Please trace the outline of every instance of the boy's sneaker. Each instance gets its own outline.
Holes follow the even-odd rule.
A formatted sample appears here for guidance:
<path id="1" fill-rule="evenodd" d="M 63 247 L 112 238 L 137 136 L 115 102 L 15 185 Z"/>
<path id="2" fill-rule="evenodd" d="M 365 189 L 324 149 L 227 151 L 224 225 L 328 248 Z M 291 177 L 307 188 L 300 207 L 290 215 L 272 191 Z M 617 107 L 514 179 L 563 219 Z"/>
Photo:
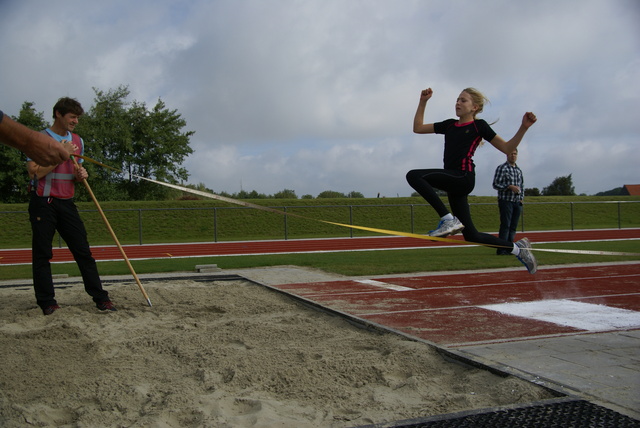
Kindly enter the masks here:
<path id="1" fill-rule="evenodd" d="M 96 306 L 99 310 L 104 311 L 117 311 L 116 307 L 114 305 L 111 301 L 102 301 L 104 302 L 100 302 L 96 303 Z"/>
<path id="2" fill-rule="evenodd" d="M 57 309 L 60 309 L 60 306 L 56 304 L 54 305 L 53 305 L 43 308 L 42 309 L 44 315 L 50 315 L 54 313 Z"/>
<path id="3" fill-rule="evenodd" d="M 532 274 L 536 273 L 537 269 L 537 262 L 534 256 L 531 251 L 531 245 L 528 239 L 526 237 L 514 243 L 519 247 L 520 251 L 518 255 L 516 256 L 521 263 L 526 267 L 528 271 Z"/>
<path id="4" fill-rule="evenodd" d="M 429 232 L 428 236 L 439 237 L 445 237 L 449 235 L 454 235 L 458 233 L 464 229 L 464 225 L 455 217 L 451 220 L 441 220 L 438 225 L 436 229 Z"/>

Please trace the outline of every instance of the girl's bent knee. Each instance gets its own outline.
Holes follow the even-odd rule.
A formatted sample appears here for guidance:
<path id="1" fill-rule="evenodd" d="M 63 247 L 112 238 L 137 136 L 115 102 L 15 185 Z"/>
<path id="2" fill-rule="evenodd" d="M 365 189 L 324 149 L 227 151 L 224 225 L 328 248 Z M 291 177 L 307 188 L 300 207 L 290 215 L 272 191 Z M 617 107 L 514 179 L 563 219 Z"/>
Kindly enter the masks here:
<path id="1" fill-rule="evenodd" d="M 407 182 L 410 183 L 414 182 L 417 180 L 421 179 L 421 177 L 418 171 L 416 170 L 409 170 L 411 171 L 407 172 L 406 177 Z"/>

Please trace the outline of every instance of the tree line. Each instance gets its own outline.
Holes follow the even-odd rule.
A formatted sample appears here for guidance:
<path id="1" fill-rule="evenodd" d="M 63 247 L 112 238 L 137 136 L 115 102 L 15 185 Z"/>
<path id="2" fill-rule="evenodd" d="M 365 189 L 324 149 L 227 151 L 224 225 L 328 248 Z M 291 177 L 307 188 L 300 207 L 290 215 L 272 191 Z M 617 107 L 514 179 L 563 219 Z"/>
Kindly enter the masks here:
<path id="1" fill-rule="evenodd" d="M 553 182 L 547 187 L 543 188 L 542 192 L 537 188 L 525 188 L 524 192 L 525 196 L 576 196 L 575 189 L 572 180 L 572 173 L 567 176 L 563 176 L 555 178 Z"/>
<path id="2" fill-rule="evenodd" d="M 236 193 L 228 193 L 224 191 L 218 193 L 219 195 L 237 199 L 299 199 L 295 191 L 290 189 L 284 189 L 271 195 L 260 193 L 254 190 L 250 192 L 243 190 Z M 339 192 L 337 191 L 327 190 L 319 193 L 315 198 L 321 199 L 322 198 L 364 198 L 364 196 L 361 192 L 353 191 L 346 193 Z M 314 196 L 310 194 L 305 194 L 300 197 L 300 199 L 314 199 Z M 203 190 L 211 192 L 214 191 L 204 188 L 198 190 Z M 191 187 L 190 185 L 185 187 Z"/>

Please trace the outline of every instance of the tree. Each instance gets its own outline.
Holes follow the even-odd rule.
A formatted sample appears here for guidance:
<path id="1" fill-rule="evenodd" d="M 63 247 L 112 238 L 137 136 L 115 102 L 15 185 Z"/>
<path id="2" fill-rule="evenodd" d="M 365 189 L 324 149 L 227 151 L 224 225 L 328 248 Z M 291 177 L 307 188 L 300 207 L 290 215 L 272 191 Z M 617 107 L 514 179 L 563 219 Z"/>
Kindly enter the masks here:
<path id="1" fill-rule="evenodd" d="M 189 177 L 186 169 L 180 166 L 188 155 L 194 152 L 189 145 L 189 138 L 195 133 L 191 131 L 183 132 L 186 122 L 177 111 L 168 109 L 160 98 L 151 110 L 147 109 L 146 104 L 137 101 L 127 102 L 129 91 L 127 86 L 121 86 L 116 89 L 105 92 L 94 88 L 96 94 L 94 106 L 81 119 L 77 131 L 86 142 L 86 152 L 88 156 L 122 171 L 119 175 L 101 168 L 94 171 L 101 179 L 94 193 L 101 195 L 102 199 L 156 200 L 166 198 L 170 189 L 136 178 L 143 177 L 174 183 L 185 181 Z"/>
<path id="2" fill-rule="evenodd" d="M 628 193 L 625 189 L 624 187 L 618 187 L 607 191 L 601 192 L 596 193 L 595 196 L 613 196 L 628 195 Z"/>
<path id="3" fill-rule="evenodd" d="M 324 191 L 319 194 L 318 194 L 317 198 L 345 198 L 346 196 L 342 193 L 336 191 L 326 190 L 328 191 Z"/>
<path id="4" fill-rule="evenodd" d="M 570 173 L 568 176 L 562 177 L 558 177 L 548 186 L 543 189 L 542 194 L 545 196 L 554 196 L 558 195 L 563 196 L 575 196 L 575 189 L 572 182 L 572 176 Z"/>
<path id="5" fill-rule="evenodd" d="M 361 192 L 353 191 L 352 191 L 347 194 L 348 199 L 349 198 L 364 198 L 364 196 Z"/>
<path id="6" fill-rule="evenodd" d="M 95 103 L 81 118 L 75 132 L 81 136 L 85 143 L 85 154 L 91 158 L 120 170 L 125 171 L 122 152 L 132 150 L 132 121 L 128 118 L 127 107 L 125 100 L 130 92 L 124 86 L 106 93 L 95 88 Z M 88 171 L 92 190 L 99 200 L 131 200 L 126 188 L 126 178 L 124 173 L 115 173 L 110 170 L 85 162 L 84 166 Z M 76 192 L 78 200 L 87 200 L 87 195 L 78 188 Z"/>
<path id="7" fill-rule="evenodd" d="M 273 197 L 277 199 L 297 199 L 297 196 L 294 190 L 287 189 L 283 189 L 283 190 L 274 194 Z"/>
<path id="8" fill-rule="evenodd" d="M 525 188 L 524 193 L 525 196 L 540 196 L 540 190 L 537 188 Z"/>
<path id="9" fill-rule="evenodd" d="M 26 169 L 26 156 L 16 149 L 0 144 L 0 164 L 3 166 L 0 169 L 0 202 L 9 203 L 25 202 L 29 199 L 27 190 L 29 178 Z M 49 126 L 42 113 L 37 112 L 34 108 L 34 102 L 24 102 L 21 109 L 18 117 L 11 117 L 16 121 L 36 131 L 41 131 Z"/>
<path id="10" fill-rule="evenodd" d="M 249 192 L 245 190 L 242 190 L 237 193 L 232 195 L 228 196 L 235 199 L 266 199 L 267 195 L 259 193 L 255 190 L 253 190 Z M 224 191 L 222 195 L 223 196 L 225 196 Z"/>
<path id="11" fill-rule="evenodd" d="M 25 168 L 25 157 L 20 151 L 0 143 L 0 161 L 3 167 L 0 170 L 0 201 L 3 203 L 10 203 L 25 202 L 27 197 L 26 182 L 28 179 Z"/>

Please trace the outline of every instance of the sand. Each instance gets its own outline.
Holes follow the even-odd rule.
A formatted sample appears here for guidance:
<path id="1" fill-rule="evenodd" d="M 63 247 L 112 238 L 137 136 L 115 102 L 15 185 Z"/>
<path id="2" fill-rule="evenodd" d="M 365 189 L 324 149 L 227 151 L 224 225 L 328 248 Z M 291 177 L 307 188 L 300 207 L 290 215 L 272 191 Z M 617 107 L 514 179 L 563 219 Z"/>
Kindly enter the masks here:
<path id="1" fill-rule="evenodd" d="M 478 369 L 444 360 L 431 346 L 395 334 L 359 328 L 337 316 L 311 309 L 285 296 L 243 279 L 220 281 L 173 280 L 143 283 L 154 307 L 148 307 L 135 283 L 119 283 L 107 286 L 119 311 L 106 313 L 99 312 L 79 284 L 57 288 L 57 299 L 62 308 L 50 316 L 44 316 L 35 303 L 31 286 L 0 288 L 0 427 L 48 426 L 67 427 L 351 427 L 552 398 L 549 392 L 538 386 L 515 377 L 503 377 Z"/>

